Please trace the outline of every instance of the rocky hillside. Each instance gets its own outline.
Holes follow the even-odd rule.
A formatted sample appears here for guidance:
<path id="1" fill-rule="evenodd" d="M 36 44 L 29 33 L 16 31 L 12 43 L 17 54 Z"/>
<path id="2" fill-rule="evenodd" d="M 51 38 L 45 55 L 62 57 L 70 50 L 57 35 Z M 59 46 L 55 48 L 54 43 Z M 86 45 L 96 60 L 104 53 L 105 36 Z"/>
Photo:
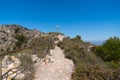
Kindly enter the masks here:
<path id="1" fill-rule="evenodd" d="M 31 30 L 26 28 L 19 25 L 1 25 L 0 28 L 0 58 L 2 61 L 2 80 L 69 80 L 74 79 L 72 80 L 77 80 L 78 74 L 76 73 L 76 69 L 81 65 L 88 66 L 95 63 L 94 62 L 94 61 L 99 63 L 100 62 L 95 59 L 94 60 L 95 55 L 93 53 L 94 46 L 91 44 L 87 42 L 82 41 L 82 40 L 80 36 L 76 36 L 76 38 L 73 38 L 65 37 L 63 34 L 54 32 L 46 33 L 41 32 L 37 30 Z M 84 78 L 83 79 L 79 79 L 79 80 L 83 80 Z M 86 62 L 87 64 L 87 65 L 85 64 Z M 76 78 L 74 76 L 75 74 Z"/>
<path id="2" fill-rule="evenodd" d="M 49 49 L 53 48 L 54 47 L 52 42 L 50 43 L 51 38 L 52 34 L 51 33 L 47 34 L 41 32 L 37 30 L 31 30 L 26 28 L 19 25 L 14 25 L 15 24 L 11 25 L 1 25 L 0 28 L 0 59 L 2 59 L 2 75 L 3 79 L 1 80 L 14 80 L 12 79 L 18 80 L 33 80 L 34 78 L 34 73 L 33 75 L 34 69 L 34 63 L 38 60 L 45 57 L 45 55 L 49 53 Z M 27 77 L 30 75 L 31 75 L 30 79 Z"/>
<path id="3" fill-rule="evenodd" d="M 11 25 L 1 25 L 0 28 L 0 50 L 3 51 L 9 50 L 13 50 L 13 48 L 18 47 L 20 47 L 21 43 L 20 45 L 20 40 L 22 40 L 23 42 L 27 41 L 25 42 L 29 42 L 29 40 L 36 37 L 40 37 L 41 35 L 45 35 L 43 33 L 37 30 L 30 30 L 26 28 L 19 25 L 13 25 L 15 24 Z M 24 39 L 26 40 L 23 40 Z"/>

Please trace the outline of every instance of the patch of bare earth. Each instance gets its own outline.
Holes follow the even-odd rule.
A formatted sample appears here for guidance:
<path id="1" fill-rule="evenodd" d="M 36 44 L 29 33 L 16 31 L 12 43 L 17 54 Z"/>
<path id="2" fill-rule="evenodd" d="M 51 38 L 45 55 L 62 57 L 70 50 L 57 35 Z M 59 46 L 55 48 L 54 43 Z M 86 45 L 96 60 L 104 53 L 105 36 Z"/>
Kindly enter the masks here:
<path id="1" fill-rule="evenodd" d="M 36 70 L 35 76 L 35 80 L 70 80 L 71 78 L 71 73 L 72 75 L 74 65 L 72 60 L 66 59 L 64 55 L 63 50 L 62 50 L 57 46 L 54 47 L 56 48 L 50 51 L 50 55 L 47 55 L 45 60 L 42 62 L 40 62 L 36 63 L 35 67 L 36 66 L 35 72 Z"/>

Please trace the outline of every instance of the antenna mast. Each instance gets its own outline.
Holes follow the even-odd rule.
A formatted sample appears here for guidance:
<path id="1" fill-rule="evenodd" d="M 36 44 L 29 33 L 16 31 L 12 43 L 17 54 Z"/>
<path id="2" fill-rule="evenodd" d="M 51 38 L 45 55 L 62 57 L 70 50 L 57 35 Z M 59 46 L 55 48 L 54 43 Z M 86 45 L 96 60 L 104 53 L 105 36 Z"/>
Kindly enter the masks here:
<path id="1" fill-rule="evenodd" d="M 58 24 L 56 27 L 56 32 L 59 33 L 60 27 Z"/>

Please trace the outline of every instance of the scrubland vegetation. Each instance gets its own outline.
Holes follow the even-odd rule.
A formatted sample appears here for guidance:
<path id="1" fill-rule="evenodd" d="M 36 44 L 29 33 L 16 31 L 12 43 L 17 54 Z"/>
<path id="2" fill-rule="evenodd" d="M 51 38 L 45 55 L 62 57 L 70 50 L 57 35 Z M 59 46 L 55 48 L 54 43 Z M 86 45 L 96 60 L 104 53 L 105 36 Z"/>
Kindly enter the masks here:
<path id="1" fill-rule="evenodd" d="M 119 68 L 120 66 L 120 39 L 116 37 L 112 37 L 107 40 L 106 41 L 102 46 L 97 46 L 95 52 L 96 50 L 96 55 L 102 58 L 105 62 L 109 62 L 114 68 Z"/>
<path id="2" fill-rule="evenodd" d="M 14 49 L 22 47 L 23 44 L 26 44 L 27 40 L 27 39 L 24 34 L 15 34 L 15 36 L 14 36 L 17 41 L 15 44 L 15 45 Z"/>
<path id="3" fill-rule="evenodd" d="M 72 75 L 72 80 L 118 80 L 120 79 L 119 74 L 120 76 L 120 70 L 118 65 L 119 61 L 119 56 L 120 54 L 119 49 L 120 48 L 119 44 L 120 46 L 119 42 L 120 44 L 119 38 L 111 38 L 106 41 L 102 46 L 94 47 L 95 48 L 91 51 L 88 51 L 86 47 L 86 46 L 90 45 L 89 44 L 82 41 L 80 36 L 76 36 L 76 38 L 70 39 L 71 38 L 66 38 L 61 42 L 58 43 L 58 47 L 59 45 L 63 50 L 64 48 L 64 53 L 66 57 L 67 58 L 72 59 L 75 65 L 75 70 Z M 116 67 L 117 65 L 117 69 Z"/>
<path id="4" fill-rule="evenodd" d="M 21 51 L 14 52 L 11 54 L 8 55 L 16 56 L 21 62 L 20 68 L 21 67 L 23 71 L 22 71 L 25 75 L 24 80 L 33 80 L 34 78 L 34 71 L 35 73 L 34 68 L 34 64 L 35 64 L 32 60 L 32 55 L 36 55 L 40 58 L 43 58 L 47 55 L 45 54 L 49 54 L 50 51 L 49 50 L 54 48 L 54 44 L 52 40 L 51 42 L 51 38 L 50 36 L 40 37 L 34 38 L 28 41 L 26 41 L 26 37 L 22 34 L 17 34 L 15 35 L 15 39 L 17 39 L 17 41 L 15 47 L 17 47 L 13 50 L 16 50 L 22 47 L 22 49 L 26 48 L 24 49 L 26 50 L 19 50 Z M 24 46 L 25 45 L 27 46 Z"/>
<path id="5" fill-rule="evenodd" d="M 120 39 L 117 37 L 112 37 L 107 40 L 100 46 L 95 46 L 89 43 L 88 42 L 84 42 L 78 34 L 75 38 L 64 38 L 64 40 L 59 42 L 57 45 L 62 49 L 64 50 L 65 57 L 72 60 L 74 62 L 75 66 L 74 71 L 72 75 L 72 80 L 120 80 Z M 12 46 L 14 51 L 17 50 L 17 52 L 14 52 L 8 55 L 11 55 L 16 56 L 21 62 L 21 67 L 25 70 L 23 71 L 26 75 L 24 79 L 25 80 L 33 80 L 34 78 L 34 63 L 32 60 L 32 59 L 31 55 L 35 54 L 36 55 L 40 58 L 42 58 L 46 56 L 47 53 L 48 55 L 50 51 L 49 50 L 54 48 L 55 44 L 54 45 L 54 41 L 57 41 L 58 39 L 56 36 L 61 33 L 48 33 L 47 35 L 43 36 L 36 37 L 28 39 L 25 34 L 21 33 L 20 32 L 18 27 L 15 31 L 13 42 L 15 38 L 15 45 Z M 9 45 L 6 50 L 5 48 L 6 51 L 10 51 L 11 49 Z M 94 48 L 90 48 L 88 47 L 92 45 L 93 47 Z M 2 47 L 1 50 L 2 53 L 4 51 Z M 21 56 L 18 55 L 18 53 L 21 53 Z M 19 52 L 19 49 L 23 49 L 21 50 Z M 25 51 L 24 49 L 25 47 Z M 25 54 L 22 54 L 23 53 Z"/>

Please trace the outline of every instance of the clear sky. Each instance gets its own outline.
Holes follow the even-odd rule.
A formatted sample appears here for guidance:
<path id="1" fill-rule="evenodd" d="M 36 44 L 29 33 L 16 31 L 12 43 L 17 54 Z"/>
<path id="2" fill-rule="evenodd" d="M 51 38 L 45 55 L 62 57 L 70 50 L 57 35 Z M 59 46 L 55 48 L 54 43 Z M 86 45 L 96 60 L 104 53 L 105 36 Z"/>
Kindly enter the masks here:
<path id="1" fill-rule="evenodd" d="M 39 29 L 40 31 L 47 32 L 55 31 L 56 30 L 56 26 L 59 25 L 60 27 L 60 31 L 66 35 L 69 36 L 73 37 L 77 35 L 81 35 L 83 40 L 104 40 L 112 36 L 116 36 L 120 37 L 120 0 L 0 0 L 0 24 L 19 24 L 28 28 L 33 29 Z"/>

